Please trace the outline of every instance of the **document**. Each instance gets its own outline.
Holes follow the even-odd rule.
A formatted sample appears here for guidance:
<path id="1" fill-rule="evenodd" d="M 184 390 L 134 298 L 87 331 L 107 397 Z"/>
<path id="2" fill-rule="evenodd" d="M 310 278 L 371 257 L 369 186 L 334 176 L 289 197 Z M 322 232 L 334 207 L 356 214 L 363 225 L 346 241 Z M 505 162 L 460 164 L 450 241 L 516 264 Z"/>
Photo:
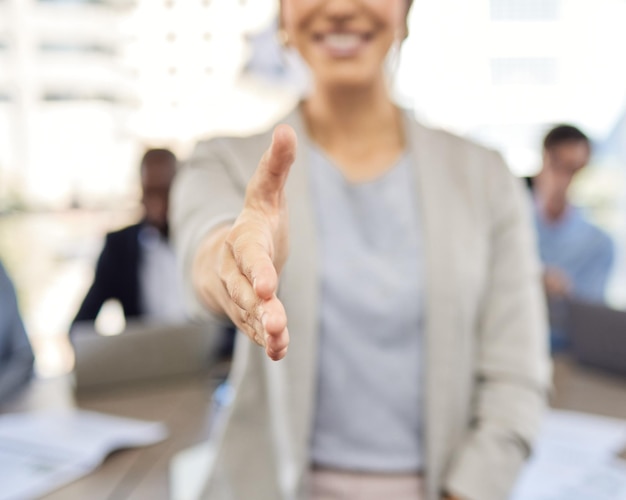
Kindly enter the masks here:
<path id="1" fill-rule="evenodd" d="M 532 458 L 522 473 L 510 500 L 626 500 L 626 461 L 616 457 L 626 446 L 626 421 L 573 412 L 551 411 L 545 420 Z M 212 440 L 179 453 L 170 465 L 171 488 L 170 495 L 173 500 L 193 500 L 199 497 L 210 469 L 215 459 L 215 446 Z"/>
<path id="2" fill-rule="evenodd" d="M 19 413 L 0 415 L 0 500 L 13 500 L 38 497 L 91 472 L 104 460 L 109 453 L 117 449 L 155 444 L 167 438 L 167 429 L 163 423 L 142 421 L 81 410 L 61 410 L 31 413 Z"/>
<path id="3" fill-rule="evenodd" d="M 532 457 L 522 474 L 510 500 L 626 500 L 626 461 L 618 458 L 618 454 L 626 447 L 626 421 L 573 412 L 551 411 L 545 421 Z"/>
<path id="4" fill-rule="evenodd" d="M 170 464 L 170 491 L 169 493 L 171 500 L 196 500 L 200 498 L 209 474 L 215 462 L 216 456 L 215 443 L 210 440 L 180 452 L 173 458 Z"/>

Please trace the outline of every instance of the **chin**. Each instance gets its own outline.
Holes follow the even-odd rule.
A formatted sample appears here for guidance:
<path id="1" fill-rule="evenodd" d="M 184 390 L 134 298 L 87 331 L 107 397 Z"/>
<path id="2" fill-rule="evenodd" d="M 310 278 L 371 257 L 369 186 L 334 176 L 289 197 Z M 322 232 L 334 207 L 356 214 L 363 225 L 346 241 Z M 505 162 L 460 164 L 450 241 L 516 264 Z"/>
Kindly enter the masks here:
<path id="1" fill-rule="evenodd" d="M 379 81 L 381 72 L 362 68 L 346 67 L 344 68 L 337 68 L 333 70 L 326 69 L 322 71 L 313 71 L 315 78 L 316 85 L 327 88 L 346 89 L 364 89 L 370 87 Z"/>

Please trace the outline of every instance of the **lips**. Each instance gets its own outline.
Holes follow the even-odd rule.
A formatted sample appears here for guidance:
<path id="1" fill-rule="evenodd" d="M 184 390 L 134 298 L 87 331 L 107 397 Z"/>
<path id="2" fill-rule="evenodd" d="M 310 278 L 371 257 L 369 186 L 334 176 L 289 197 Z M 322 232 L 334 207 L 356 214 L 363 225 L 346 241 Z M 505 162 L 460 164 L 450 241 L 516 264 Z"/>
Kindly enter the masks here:
<path id="1" fill-rule="evenodd" d="M 330 32 L 332 33 L 319 34 L 315 36 L 315 40 L 320 47 L 331 56 L 344 58 L 353 57 L 357 55 L 371 39 L 371 35 L 362 33 L 350 32 Z"/>

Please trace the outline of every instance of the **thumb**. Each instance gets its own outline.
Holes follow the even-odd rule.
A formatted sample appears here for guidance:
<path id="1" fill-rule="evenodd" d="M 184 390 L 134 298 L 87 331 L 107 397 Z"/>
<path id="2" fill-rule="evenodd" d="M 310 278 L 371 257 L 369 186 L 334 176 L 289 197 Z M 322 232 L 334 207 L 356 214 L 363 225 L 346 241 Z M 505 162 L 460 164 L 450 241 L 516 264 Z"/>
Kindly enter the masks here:
<path id="1" fill-rule="evenodd" d="M 294 162 L 296 153 L 297 141 L 296 135 L 293 129 L 287 125 L 279 125 L 274 130 L 270 147 L 263 156 L 255 173 L 250 187 L 252 188 L 253 194 L 269 201 L 275 200 L 275 196 L 280 194 L 285 184 L 291 164 Z"/>

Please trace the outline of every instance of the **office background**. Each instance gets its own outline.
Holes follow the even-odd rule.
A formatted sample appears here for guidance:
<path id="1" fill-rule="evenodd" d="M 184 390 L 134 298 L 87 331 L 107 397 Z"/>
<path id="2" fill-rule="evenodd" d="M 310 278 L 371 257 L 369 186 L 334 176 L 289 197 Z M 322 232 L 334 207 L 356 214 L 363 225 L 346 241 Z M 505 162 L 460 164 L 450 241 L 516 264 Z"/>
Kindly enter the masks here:
<path id="1" fill-rule="evenodd" d="M 67 372 L 73 363 L 67 336 L 69 323 L 92 277 L 93 267 L 105 232 L 134 220 L 138 213 L 138 161 L 146 146 L 171 146 L 183 159 L 199 137 L 259 130 L 289 108 L 306 88 L 306 73 L 291 54 L 283 52 L 275 38 L 277 2 L 273 0 L 0 0 L 0 252 L 16 283 L 26 323 L 36 355 L 38 373 L 45 377 Z M 626 0 L 442 0 L 438 2 L 416 1 L 410 20 L 410 35 L 400 55 L 389 57 L 396 97 L 426 122 L 468 136 L 501 150 L 516 175 L 532 175 L 540 165 L 540 139 L 550 125 L 567 120 L 583 128 L 594 140 L 593 165 L 578 179 L 574 197 L 594 221 L 607 230 L 616 240 L 618 260 L 610 285 L 609 300 L 613 306 L 626 307 L 626 66 L 622 63 L 626 37 Z M 103 331 L 115 332 L 123 327 L 120 310 L 112 303 L 99 318 Z"/>

